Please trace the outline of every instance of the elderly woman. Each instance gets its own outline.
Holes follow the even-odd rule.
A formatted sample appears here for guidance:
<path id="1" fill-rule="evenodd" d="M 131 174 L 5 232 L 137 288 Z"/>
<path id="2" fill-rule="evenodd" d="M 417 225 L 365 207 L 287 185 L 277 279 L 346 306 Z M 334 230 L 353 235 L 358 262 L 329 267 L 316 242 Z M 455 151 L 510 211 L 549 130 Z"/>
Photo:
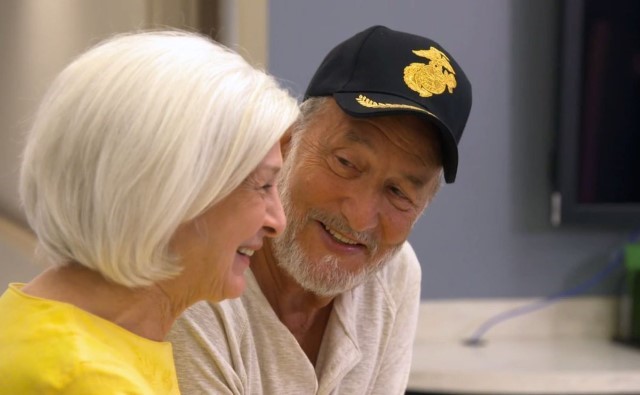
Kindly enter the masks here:
<path id="1" fill-rule="evenodd" d="M 274 182 L 282 163 L 278 140 L 298 114 L 296 102 L 271 77 L 247 64 L 240 56 L 203 37 L 183 32 L 143 32 L 114 37 L 81 55 L 60 74 L 43 101 L 29 135 L 23 157 L 20 192 L 26 215 L 39 240 L 39 255 L 54 265 L 27 284 L 10 284 L 0 301 L 0 386 L 4 394 L 86 393 L 178 394 L 171 345 L 162 340 L 179 314 L 198 300 L 218 301 L 239 296 L 245 287 L 243 274 L 249 265 L 249 257 L 262 246 L 263 237 L 274 237 L 284 229 L 285 219 Z"/>

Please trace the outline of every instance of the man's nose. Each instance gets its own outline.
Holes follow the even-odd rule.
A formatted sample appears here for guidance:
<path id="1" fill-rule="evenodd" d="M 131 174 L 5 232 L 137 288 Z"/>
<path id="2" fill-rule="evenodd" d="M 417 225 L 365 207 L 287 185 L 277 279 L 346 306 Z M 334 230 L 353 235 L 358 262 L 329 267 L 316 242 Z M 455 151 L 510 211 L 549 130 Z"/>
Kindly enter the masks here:
<path id="1" fill-rule="evenodd" d="M 342 213 L 348 221 L 351 228 L 358 232 L 364 232 L 373 230 L 379 225 L 380 219 L 381 206 L 383 202 L 381 194 L 375 191 L 371 188 L 354 188 L 342 202 Z"/>

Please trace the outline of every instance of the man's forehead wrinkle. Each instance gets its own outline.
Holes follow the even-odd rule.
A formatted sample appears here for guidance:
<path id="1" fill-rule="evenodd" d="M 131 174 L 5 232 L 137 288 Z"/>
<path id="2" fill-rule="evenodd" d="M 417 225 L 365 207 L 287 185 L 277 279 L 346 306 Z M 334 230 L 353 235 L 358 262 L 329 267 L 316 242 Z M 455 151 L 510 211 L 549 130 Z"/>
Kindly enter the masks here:
<path id="1" fill-rule="evenodd" d="M 368 131 L 366 132 L 357 130 L 357 128 L 351 127 L 345 132 L 345 137 L 348 141 L 364 145 L 370 148 L 374 148 L 374 145 L 370 136 L 371 133 L 378 133 L 386 140 L 403 151 L 413 155 L 420 156 L 409 149 L 417 147 L 416 142 L 410 139 L 402 133 L 398 132 L 394 133 L 394 125 L 390 126 L 386 125 L 375 125 L 375 130 Z"/>
<path id="2" fill-rule="evenodd" d="M 403 157 L 410 158 L 416 161 L 426 172 L 437 163 L 437 154 L 432 151 L 437 148 L 433 146 L 434 142 L 432 138 L 428 137 L 423 128 L 429 128 L 427 122 L 411 115 L 390 116 L 369 118 L 354 118 L 345 113 L 334 104 L 333 109 L 330 102 L 329 107 L 329 115 L 324 120 L 316 119 L 317 125 L 322 132 L 329 134 L 325 137 L 318 135 L 318 139 L 322 141 L 321 145 L 327 144 L 326 149 L 335 144 L 354 143 L 375 152 L 380 141 L 376 145 L 377 138 L 382 138 L 385 145 L 396 147 Z M 416 188 L 426 185 L 426 175 L 416 174 L 410 178 L 405 176 Z"/>
<path id="3" fill-rule="evenodd" d="M 372 144 L 370 139 L 366 137 L 364 133 L 358 133 L 354 130 L 353 129 L 349 129 L 345 135 L 346 139 L 352 142 L 365 145 L 370 148 L 373 148 L 373 144 Z"/>
<path id="4" fill-rule="evenodd" d="M 414 158 L 420 162 L 423 167 L 428 167 L 428 161 L 425 157 L 424 153 L 425 147 L 423 146 L 426 142 L 422 139 L 409 139 L 409 133 L 392 133 L 386 130 L 381 130 L 380 132 L 385 139 L 392 145 L 409 156 Z"/>
<path id="5" fill-rule="evenodd" d="M 425 180 L 419 177 L 417 177 L 411 174 L 403 174 L 403 177 L 407 179 L 413 186 L 417 188 L 421 188 L 426 184 Z"/>

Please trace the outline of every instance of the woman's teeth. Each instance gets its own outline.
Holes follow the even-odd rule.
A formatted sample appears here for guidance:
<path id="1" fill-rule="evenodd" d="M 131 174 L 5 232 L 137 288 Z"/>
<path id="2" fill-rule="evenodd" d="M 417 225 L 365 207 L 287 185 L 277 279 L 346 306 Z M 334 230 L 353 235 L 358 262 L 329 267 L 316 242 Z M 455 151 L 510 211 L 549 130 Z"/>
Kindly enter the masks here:
<path id="1" fill-rule="evenodd" d="M 324 225 L 325 229 L 336 239 L 341 242 L 345 244 L 354 245 L 358 245 L 359 243 L 347 238 L 341 234 L 331 229 L 326 225 Z"/>
<path id="2" fill-rule="evenodd" d="M 239 253 L 246 256 L 251 257 L 254 253 L 255 251 L 250 249 L 241 247 L 241 248 L 238 249 L 238 253 Z"/>

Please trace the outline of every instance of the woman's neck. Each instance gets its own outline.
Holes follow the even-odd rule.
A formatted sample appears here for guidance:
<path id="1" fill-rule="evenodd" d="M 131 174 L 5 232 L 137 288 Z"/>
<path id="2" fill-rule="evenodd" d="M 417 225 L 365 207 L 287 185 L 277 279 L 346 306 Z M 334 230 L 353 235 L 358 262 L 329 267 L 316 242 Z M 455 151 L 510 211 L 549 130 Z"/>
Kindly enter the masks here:
<path id="1" fill-rule="evenodd" d="M 145 338 L 156 341 L 162 341 L 170 329 L 173 323 L 182 310 L 174 307 L 170 297 L 157 284 L 146 287 L 129 288 L 107 280 L 97 272 L 76 264 L 70 264 L 64 266 L 48 269 L 23 287 L 22 291 L 30 295 L 67 303 L 114 323 L 133 333 Z"/>

